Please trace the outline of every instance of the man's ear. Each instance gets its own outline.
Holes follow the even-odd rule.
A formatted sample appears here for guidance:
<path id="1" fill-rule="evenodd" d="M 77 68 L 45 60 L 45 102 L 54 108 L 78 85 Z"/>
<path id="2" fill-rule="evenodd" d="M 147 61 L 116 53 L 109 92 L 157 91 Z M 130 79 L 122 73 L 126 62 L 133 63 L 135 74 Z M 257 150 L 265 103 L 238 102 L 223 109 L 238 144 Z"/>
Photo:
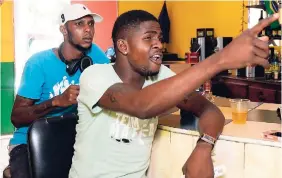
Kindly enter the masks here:
<path id="1" fill-rule="evenodd" d="M 122 55 L 127 55 L 128 53 L 128 45 L 127 41 L 123 39 L 118 39 L 116 43 L 117 43 L 117 47 L 120 53 L 124 54 Z"/>
<path id="2" fill-rule="evenodd" d="M 60 31 L 65 37 L 67 35 L 67 31 L 65 26 L 63 25 L 61 25 L 60 27 Z"/>

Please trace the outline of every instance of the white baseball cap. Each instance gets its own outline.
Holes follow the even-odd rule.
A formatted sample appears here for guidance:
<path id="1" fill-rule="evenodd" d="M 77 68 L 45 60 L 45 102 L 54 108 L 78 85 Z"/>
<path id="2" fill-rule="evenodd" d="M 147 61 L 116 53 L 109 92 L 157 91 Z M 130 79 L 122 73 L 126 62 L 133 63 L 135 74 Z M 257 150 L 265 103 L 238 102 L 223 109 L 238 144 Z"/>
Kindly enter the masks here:
<path id="1" fill-rule="evenodd" d="M 85 5 L 81 4 L 70 4 L 66 6 L 65 6 L 60 15 L 60 25 L 64 25 L 66 22 L 78 19 L 83 17 L 89 15 L 93 16 L 94 21 L 96 22 L 100 22 L 104 19 L 99 14 L 91 12 Z"/>

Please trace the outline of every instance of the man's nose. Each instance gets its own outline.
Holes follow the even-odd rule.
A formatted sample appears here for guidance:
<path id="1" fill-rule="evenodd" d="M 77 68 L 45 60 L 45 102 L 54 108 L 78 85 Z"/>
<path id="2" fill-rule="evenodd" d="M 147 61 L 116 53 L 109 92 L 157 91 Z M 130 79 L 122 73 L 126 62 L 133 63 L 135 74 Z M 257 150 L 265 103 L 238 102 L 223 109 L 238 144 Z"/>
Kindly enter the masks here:
<path id="1" fill-rule="evenodd" d="M 157 39 L 156 41 L 155 39 L 154 48 L 162 49 L 163 48 L 163 44 L 162 44 L 161 40 Z"/>
<path id="2" fill-rule="evenodd" d="M 85 25 L 84 31 L 86 32 L 90 32 L 91 31 L 91 27 L 89 25 Z"/>

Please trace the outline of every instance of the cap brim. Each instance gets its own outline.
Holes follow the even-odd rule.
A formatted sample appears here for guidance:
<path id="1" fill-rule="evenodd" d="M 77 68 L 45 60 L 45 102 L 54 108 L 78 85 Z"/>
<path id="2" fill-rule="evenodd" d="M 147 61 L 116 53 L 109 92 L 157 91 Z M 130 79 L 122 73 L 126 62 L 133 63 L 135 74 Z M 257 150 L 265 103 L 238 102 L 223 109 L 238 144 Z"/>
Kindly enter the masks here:
<path id="1" fill-rule="evenodd" d="M 93 13 L 89 15 L 92 15 L 95 22 L 96 23 L 97 22 L 98 23 L 103 21 L 103 17 L 98 14 L 94 13 Z"/>

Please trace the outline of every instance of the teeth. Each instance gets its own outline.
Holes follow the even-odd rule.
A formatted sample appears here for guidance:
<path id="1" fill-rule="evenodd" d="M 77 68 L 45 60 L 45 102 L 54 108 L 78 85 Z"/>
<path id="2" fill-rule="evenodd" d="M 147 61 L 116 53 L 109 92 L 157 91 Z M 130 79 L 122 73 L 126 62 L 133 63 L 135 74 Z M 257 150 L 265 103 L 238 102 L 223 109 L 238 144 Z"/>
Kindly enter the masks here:
<path id="1" fill-rule="evenodd" d="M 155 55 L 152 57 L 156 58 L 160 58 L 160 55 Z"/>

